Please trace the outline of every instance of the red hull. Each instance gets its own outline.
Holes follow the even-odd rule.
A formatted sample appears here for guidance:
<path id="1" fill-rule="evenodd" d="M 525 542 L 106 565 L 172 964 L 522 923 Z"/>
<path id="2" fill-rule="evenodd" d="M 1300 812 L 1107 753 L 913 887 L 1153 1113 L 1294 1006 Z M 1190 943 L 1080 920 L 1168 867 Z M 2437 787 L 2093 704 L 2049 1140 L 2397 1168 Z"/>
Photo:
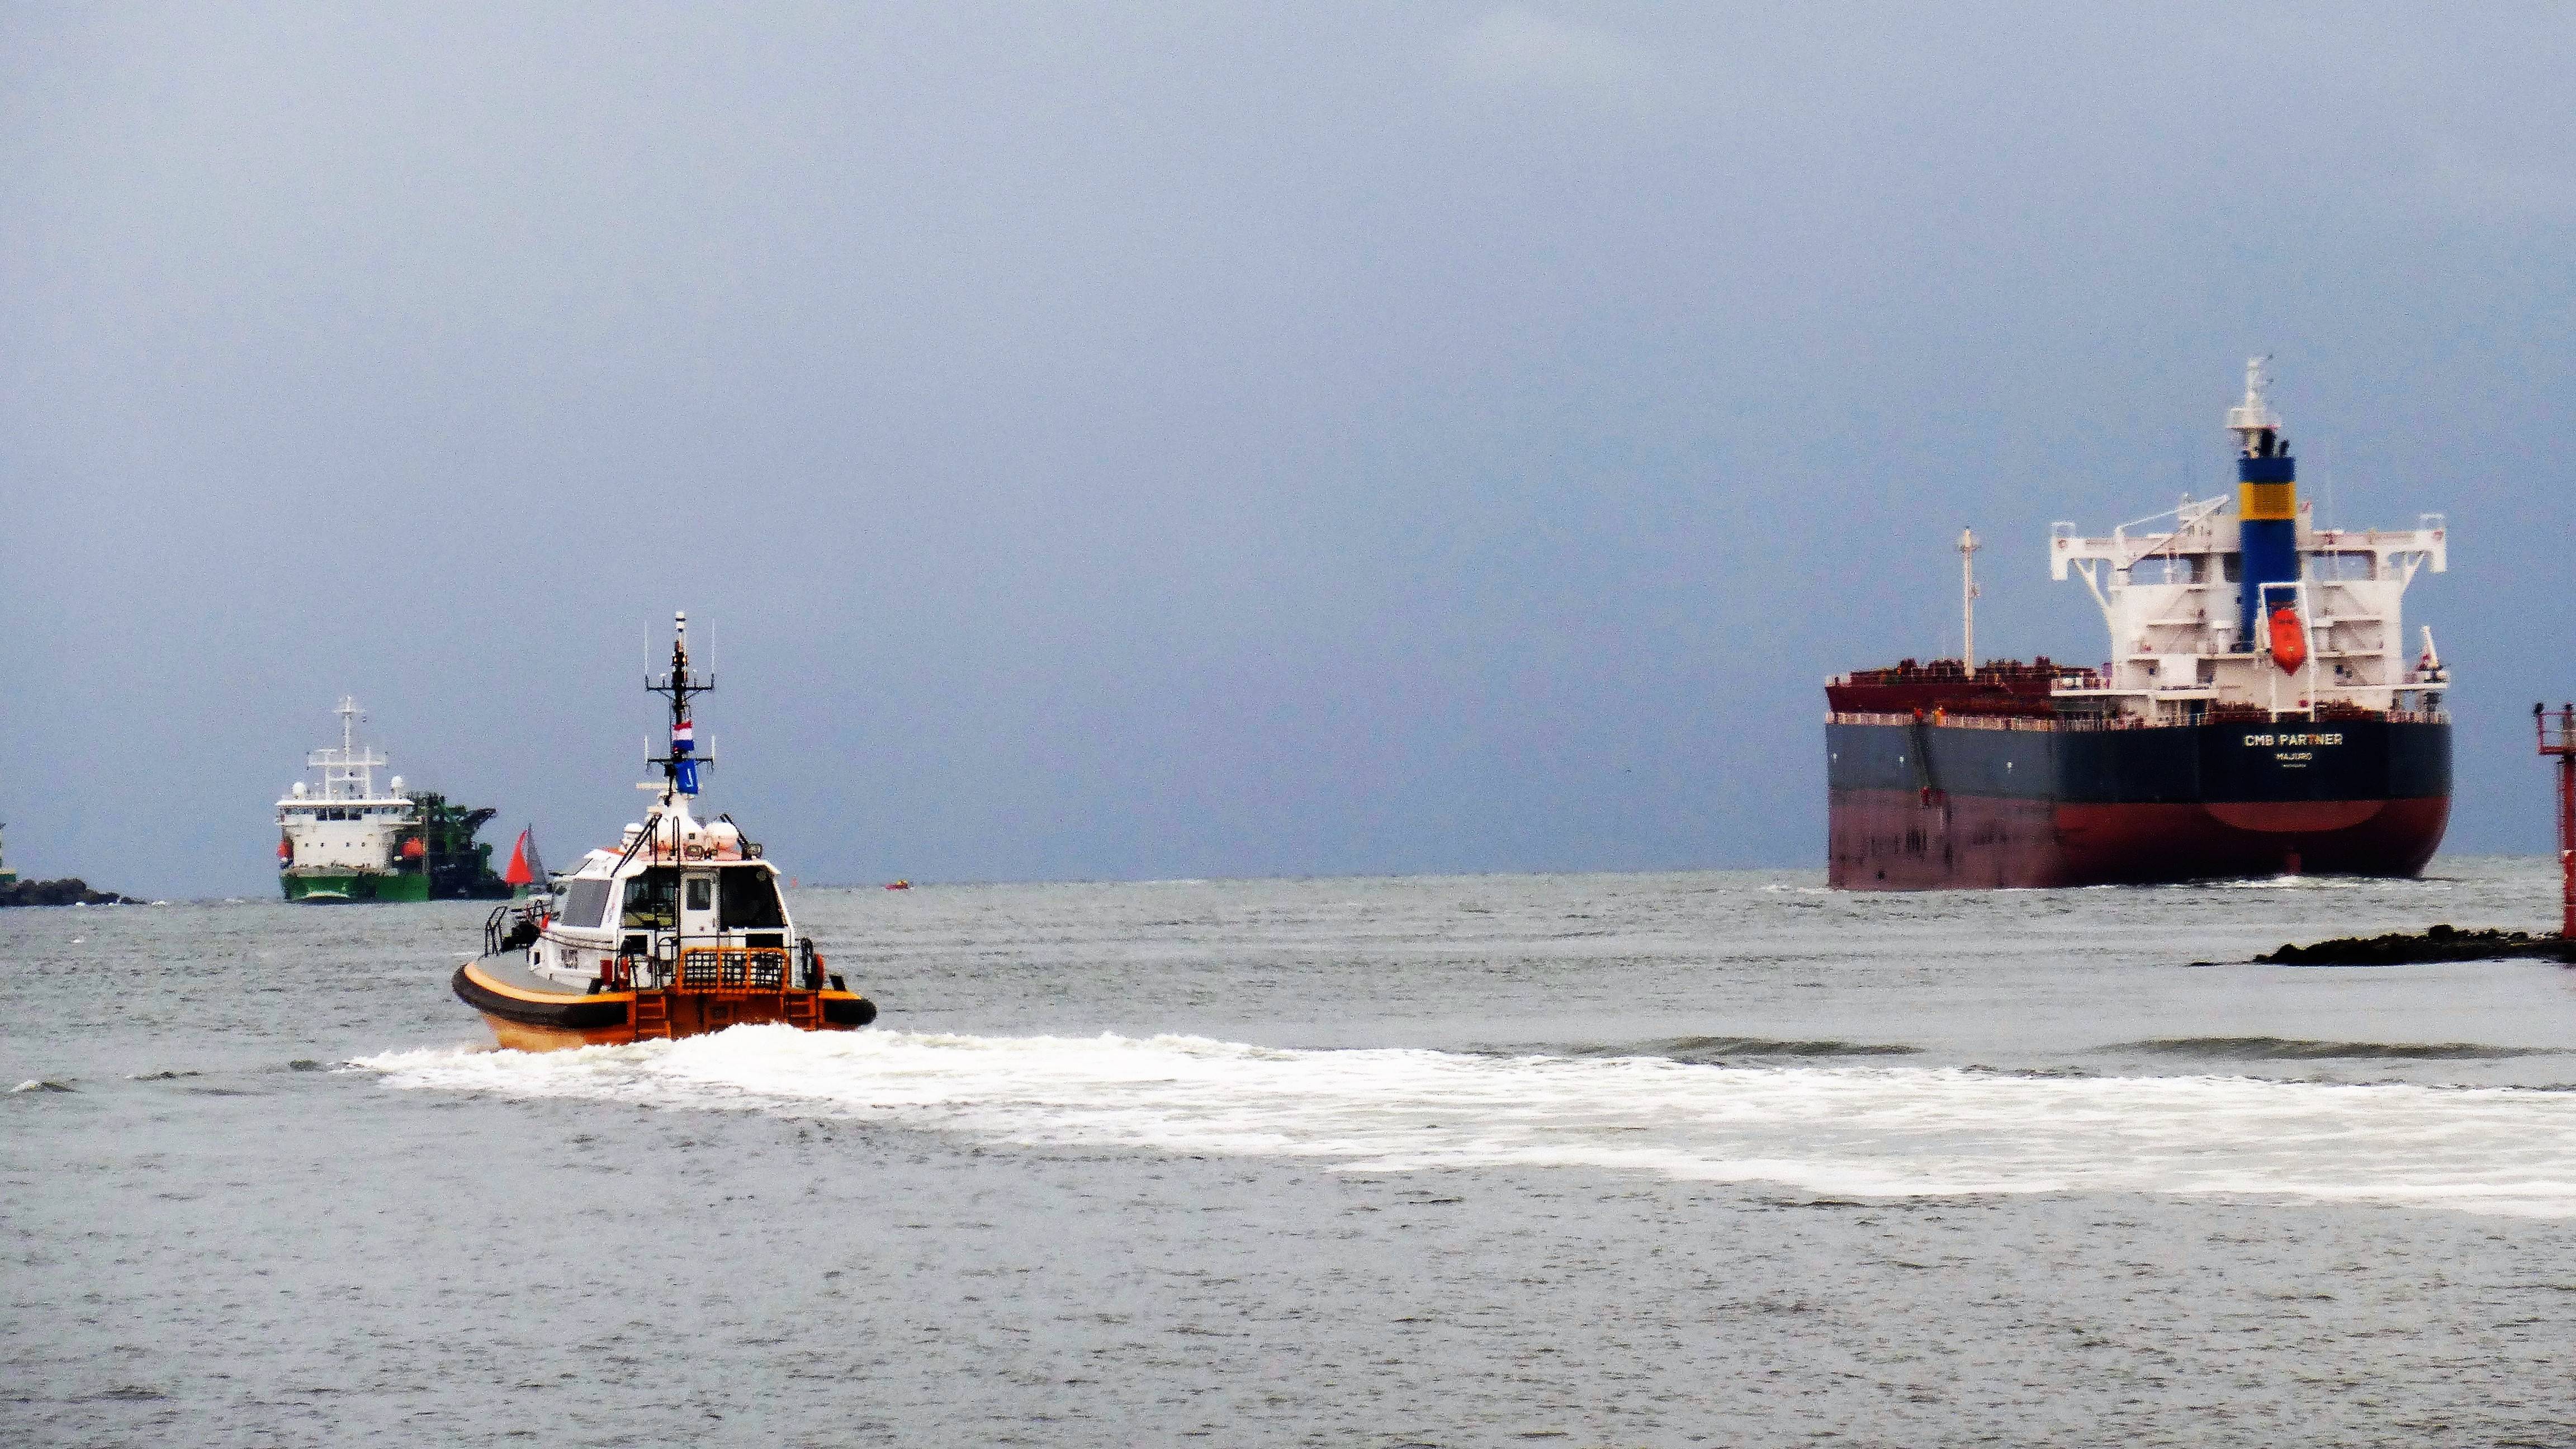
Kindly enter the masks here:
<path id="1" fill-rule="evenodd" d="M 2448 796 L 2382 800 L 2084 804 L 2008 798 L 1873 789 L 1833 791 L 1830 814 L 1830 882 L 1836 888 L 1862 890 L 2047 887 L 2304 873 L 2404 877 L 2419 873 L 2446 833 Z"/>

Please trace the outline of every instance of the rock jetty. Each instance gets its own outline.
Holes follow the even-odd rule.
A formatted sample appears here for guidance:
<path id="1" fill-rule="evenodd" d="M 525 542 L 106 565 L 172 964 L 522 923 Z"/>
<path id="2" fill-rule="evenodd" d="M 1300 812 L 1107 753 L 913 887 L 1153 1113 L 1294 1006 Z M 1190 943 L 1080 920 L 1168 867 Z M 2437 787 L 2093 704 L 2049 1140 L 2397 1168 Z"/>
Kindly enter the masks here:
<path id="1" fill-rule="evenodd" d="M 2461 930 L 2447 924 L 2435 924 L 2422 933 L 2392 933 L 2370 938 L 2339 938 L 2304 947 L 2286 943 L 2276 951 L 2252 958 L 2256 964 L 2363 966 L 2523 958 L 2551 959 L 2576 963 L 2576 944 L 2556 934 L 2486 929 Z"/>
<path id="2" fill-rule="evenodd" d="M 111 892 L 95 891 L 80 878 L 65 878 L 49 881 L 14 881 L 0 884 L 0 907 L 91 905 L 141 905 L 147 902 Z"/>

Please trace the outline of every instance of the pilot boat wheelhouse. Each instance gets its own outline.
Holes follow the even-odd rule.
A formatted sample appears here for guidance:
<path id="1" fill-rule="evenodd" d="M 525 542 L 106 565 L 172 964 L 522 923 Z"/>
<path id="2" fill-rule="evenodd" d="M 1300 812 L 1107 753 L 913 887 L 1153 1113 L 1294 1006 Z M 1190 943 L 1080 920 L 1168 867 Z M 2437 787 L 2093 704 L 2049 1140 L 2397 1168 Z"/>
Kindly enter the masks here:
<path id="1" fill-rule="evenodd" d="M 627 826 L 616 848 L 593 850 L 543 898 L 501 907 L 486 924 L 485 955 L 457 970 L 455 994 L 483 1014 L 502 1046 L 538 1050 L 696 1035 L 739 1024 L 773 1022 L 809 1030 L 853 1029 L 874 1020 L 875 1005 L 847 988 L 795 926 L 771 863 L 728 815 L 706 822 L 692 813 L 704 757 L 695 753 L 689 700 L 713 687 L 689 669 L 685 615 L 678 616 L 670 672 L 650 687 L 671 699 L 672 748 L 656 761 L 665 775 L 645 820 Z"/>

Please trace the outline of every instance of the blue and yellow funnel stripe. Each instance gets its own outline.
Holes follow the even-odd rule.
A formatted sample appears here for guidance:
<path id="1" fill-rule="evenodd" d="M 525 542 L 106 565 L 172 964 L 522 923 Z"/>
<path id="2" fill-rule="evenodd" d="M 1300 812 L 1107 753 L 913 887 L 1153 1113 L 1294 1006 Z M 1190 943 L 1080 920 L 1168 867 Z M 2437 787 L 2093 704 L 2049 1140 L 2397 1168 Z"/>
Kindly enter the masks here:
<path id="1" fill-rule="evenodd" d="M 2271 457 L 2245 457 L 2238 460 L 2240 517 L 2247 521 L 2295 521 L 2297 506 L 2294 458 L 2283 455 Z"/>
<path id="2" fill-rule="evenodd" d="M 2264 613 L 2264 590 L 2267 585 L 2296 585 L 2300 574 L 2296 537 L 2297 502 L 2294 459 L 2285 453 L 2262 457 L 2238 458 L 2242 591 L 2240 597 L 2240 647 L 2251 648 L 2257 644 L 2256 620 Z M 2278 605 L 2287 601 L 2277 589 L 2271 602 Z"/>

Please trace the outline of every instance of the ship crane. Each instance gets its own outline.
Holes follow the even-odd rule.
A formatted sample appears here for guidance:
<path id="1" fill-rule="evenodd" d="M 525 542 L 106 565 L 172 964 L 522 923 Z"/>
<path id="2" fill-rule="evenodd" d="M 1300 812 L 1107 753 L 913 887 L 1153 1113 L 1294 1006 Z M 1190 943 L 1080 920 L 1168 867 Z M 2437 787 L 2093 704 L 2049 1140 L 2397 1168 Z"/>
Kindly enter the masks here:
<path id="1" fill-rule="evenodd" d="M 1974 580 L 1973 555 L 1981 547 L 1972 529 L 1963 529 L 1957 548 L 1962 557 L 1963 642 L 1962 659 L 1965 673 L 1973 678 L 1977 668 L 1977 658 L 1974 643 L 1974 603 L 1981 594 Z"/>

